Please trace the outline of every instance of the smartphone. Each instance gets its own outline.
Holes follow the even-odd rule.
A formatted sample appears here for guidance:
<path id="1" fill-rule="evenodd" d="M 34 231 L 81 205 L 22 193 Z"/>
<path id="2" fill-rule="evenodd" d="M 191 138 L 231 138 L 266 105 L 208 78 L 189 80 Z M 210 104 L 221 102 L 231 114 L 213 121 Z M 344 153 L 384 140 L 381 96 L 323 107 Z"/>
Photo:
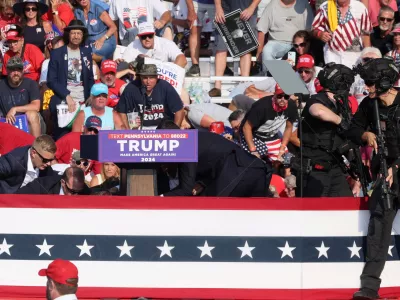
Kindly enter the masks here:
<path id="1" fill-rule="evenodd" d="M 296 52 L 294 51 L 289 51 L 288 54 L 288 61 L 292 64 L 290 65 L 295 66 L 296 60 Z"/>

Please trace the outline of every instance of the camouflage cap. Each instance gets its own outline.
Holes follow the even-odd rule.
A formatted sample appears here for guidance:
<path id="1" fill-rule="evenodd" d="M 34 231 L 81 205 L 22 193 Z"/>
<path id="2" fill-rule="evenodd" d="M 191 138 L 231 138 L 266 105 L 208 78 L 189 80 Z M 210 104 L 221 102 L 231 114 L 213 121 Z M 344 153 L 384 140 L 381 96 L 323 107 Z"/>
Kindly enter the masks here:
<path id="1" fill-rule="evenodd" d="M 138 72 L 139 75 L 152 76 L 156 76 L 158 75 L 157 70 L 157 66 L 154 64 L 144 64 L 140 70 Z"/>
<path id="2" fill-rule="evenodd" d="M 13 56 L 15 57 L 11 57 L 7 62 L 6 68 L 9 69 L 19 69 L 23 70 L 23 62 L 21 58 L 17 56 Z"/>

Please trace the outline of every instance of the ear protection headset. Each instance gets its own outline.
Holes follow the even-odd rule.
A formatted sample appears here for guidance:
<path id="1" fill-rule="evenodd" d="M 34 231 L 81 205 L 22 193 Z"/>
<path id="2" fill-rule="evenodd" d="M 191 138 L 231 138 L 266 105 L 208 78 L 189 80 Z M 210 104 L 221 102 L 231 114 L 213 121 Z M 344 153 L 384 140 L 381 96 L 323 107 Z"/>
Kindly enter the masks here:
<path id="1" fill-rule="evenodd" d="M 364 80 L 366 85 L 375 85 L 376 91 L 378 95 L 387 92 L 395 83 L 399 77 L 399 72 L 392 58 L 381 58 L 377 59 L 374 59 L 367 62 L 363 65 L 360 64 L 353 69 L 360 75 L 360 77 Z"/>
<path id="2" fill-rule="evenodd" d="M 317 77 L 322 87 L 331 91 L 331 92 L 348 91 L 354 82 L 354 72 L 349 68 L 343 65 L 332 62 L 327 64 L 324 69 L 320 71 Z"/>

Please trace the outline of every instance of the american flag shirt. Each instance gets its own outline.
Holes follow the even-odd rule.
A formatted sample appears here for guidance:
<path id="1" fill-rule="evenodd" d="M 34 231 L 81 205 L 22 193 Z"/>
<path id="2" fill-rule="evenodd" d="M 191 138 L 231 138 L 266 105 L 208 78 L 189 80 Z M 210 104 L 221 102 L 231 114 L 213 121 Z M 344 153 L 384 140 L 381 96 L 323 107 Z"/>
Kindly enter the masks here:
<path id="1" fill-rule="evenodd" d="M 327 43 L 330 49 L 341 52 L 346 51 L 361 51 L 362 45 L 361 35 L 370 34 L 372 30 L 372 26 L 369 17 L 367 8 L 360 2 L 356 0 L 351 0 L 350 3 L 349 8 L 343 19 L 338 9 L 338 25 L 335 31 L 333 33 L 330 29 L 327 10 L 328 10 L 328 3 L 327 1 L 322 4 L 317 12 L 312 25 L 312 30 L 319 30 L 324 32 L 328 32 L 332 34 L 332 39 Z"/>

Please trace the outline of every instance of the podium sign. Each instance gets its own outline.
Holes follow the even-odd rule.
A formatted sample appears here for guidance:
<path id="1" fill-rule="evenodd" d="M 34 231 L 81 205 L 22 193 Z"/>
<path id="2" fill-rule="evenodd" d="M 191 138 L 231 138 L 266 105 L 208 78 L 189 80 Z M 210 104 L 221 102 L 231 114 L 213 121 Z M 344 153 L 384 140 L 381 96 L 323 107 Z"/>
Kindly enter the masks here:
<path id="1" fill-rule="evenodd" d="M 151 163 L 198 162 L 198 134 L 197 130 L 137 130 L 131 131 L 107 130 L 99 131 L 99 146 L 98 161 L 103 162 L 126 163 Z"/>

